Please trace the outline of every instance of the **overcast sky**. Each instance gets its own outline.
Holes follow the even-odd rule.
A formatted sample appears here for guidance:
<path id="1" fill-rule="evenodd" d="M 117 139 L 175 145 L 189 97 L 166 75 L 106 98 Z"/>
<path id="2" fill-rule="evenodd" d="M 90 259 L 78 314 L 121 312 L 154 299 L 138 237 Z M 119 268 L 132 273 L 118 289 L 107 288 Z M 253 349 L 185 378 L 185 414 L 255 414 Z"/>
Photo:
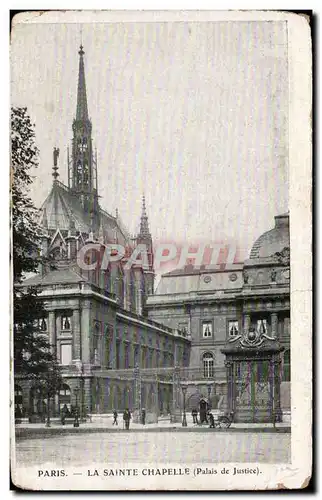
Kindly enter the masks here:
<path id="1" fill-rule="evenodd" d="M 93 127 L 93 142 L 98 151 L 99 192 L 103 208 L 112 213 L 118 208 L 124 223 L 131 233 L 137 231 L 141 208 L 141 195 L 145 192 L 151 232 L 156 241 L 235 240 L 242 249 L 242 256 L 246 257 L 254 240 L 274 224 L 274 215 L 288 211 L 288 153 L 287 36 L 285 22 L 217 22 L 145 23 L 82 24 L 82 38 L 84 49 L 88 105 Z M 32 195 L 39 207 L 52 187 L 52 152 L 54 145 L 60 148 L 60 180 L 67 183 L 67 147 L 72 137 L 72 123 L 76 109 L 80 35 L 80 24 L 20 24 L 14 29 L 11 52 L 12 104 L 27 107 L 36 127 L 36 139 L 40 152 L 40 163 Z"/>

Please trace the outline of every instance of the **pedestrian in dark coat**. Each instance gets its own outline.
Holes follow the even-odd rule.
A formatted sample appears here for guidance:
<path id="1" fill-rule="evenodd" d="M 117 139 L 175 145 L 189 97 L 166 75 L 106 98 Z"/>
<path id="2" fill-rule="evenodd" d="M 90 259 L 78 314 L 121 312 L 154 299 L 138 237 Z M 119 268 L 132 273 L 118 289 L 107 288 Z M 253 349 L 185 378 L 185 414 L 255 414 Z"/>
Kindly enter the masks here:
<path id="1" fill-rule="evenodd" d="M 114 425 L 118 425 L 118 419 L 117 421 L 118 415 L 118 414 L 116 410 L 113 411 L 113 416 L 114 420 L 113 421 L 113 425 L 116 424 Z"/>
<path id="2" fill-rule="evenodd" d="M 61 412 L 61 424 L 64 425 L 65 425 L 65 421 L 67 417 L 68 413 L 68 408 L 66 404 L 65 404 L 62 409 Z"/>
<path id="3" fill-rule="evenodd" d="M 210 426 L 210 428 L 214 428 L 215 426 L 214 418 L 211 412 L 209 412 L 208 415 L 208 420 L 210 424 L 209 428 Z"/>
<path id="4" fill-rule="evenodd" d="M 197 418 L 198 412 L 196 408 L 193 408 L 192 412 L 193 422 L 194 424 L 198 424 L 198 420 Z"/>
<path id="5" fill-rule="evenodd" d="M 130 409 L 126 409 L 123 414 L 123 419 L 125 423 L 125 426 L 126 430 L 129 430 L 130 421 L 131 417 L 131 414 L 129 410 Z"/>
<path id="6" fill-rule="evenodd" d="M 146 415 L 146 410 L 144 409 L 142 409 L 142 424 L 145 425 Z"/>

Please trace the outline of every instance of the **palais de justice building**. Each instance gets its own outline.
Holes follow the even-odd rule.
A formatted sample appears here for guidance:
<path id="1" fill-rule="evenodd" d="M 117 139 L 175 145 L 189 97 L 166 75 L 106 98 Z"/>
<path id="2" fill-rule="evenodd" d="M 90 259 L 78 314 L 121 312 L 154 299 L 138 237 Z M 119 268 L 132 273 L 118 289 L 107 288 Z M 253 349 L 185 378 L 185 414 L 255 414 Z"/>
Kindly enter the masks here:
<path id="1" fill-rule="evenodd" d="M 183 408 L 183 393 L 188 410 L 206 403 L 215 408 L 234 409 L 236 421 L 268 421 L 275 415 L 280 419 L 289 409 L 290 349 L 290 309 L 289 218 L 287 214 L 275 217 L 275 227 L 255 241 L 248 260 L 230 267 L 208 270 L 189 266 L 163 275 L 155 293 L 154 288 L 153 245 L 144 198 L 139 233 L 132 237 L 122 223 L 119 214 L 111 215 L 100 206 L 97 172 L 98 165 L 92 142 L 92 124 L 89 118 L 85 80 L 84 53 L 82 45 L 79 51 L 79 69 L 75 117 L 72 124 L 73 136 L 70 154 L 67 159 L 68 186 L 59 181 L 59 148 L 54 148 L 52 188 L 41 209 L 42 254 L 51 258 L 42 267 L 38 275 L 25 281 L 25 286 L 38 285 L 47 313 L 41 323 L 43 333 L 47 334 L 62 368 L 64 384 L 52 403 L 51 414 L 58 415 L 65 404 L 70 407 L 76 404 L 76 394 L 81 413 L 103 413 L 130 408 L 136 416 L 145 408 L 149 422 L 161 414 L 171 414 L 172 420 L 180 420 Z M 101 250 L 106 245 L 121 245 L 127 250 L 121 261 L 110 262 L 106 270 L 83 270 L 77 264 L 77 253 L 88 244 L 95 244 Z M 46 398 L 39 388 L 28 380 L 17 377 L 15 384 L 16 401 L 25 416 L 41 419 L 45 412 Z M 145 244 L 148 249 L 148 264 L 125 268 L 126 261 L 138 244 Z M 86 253 L 89 265 L 94 257 Z"/>

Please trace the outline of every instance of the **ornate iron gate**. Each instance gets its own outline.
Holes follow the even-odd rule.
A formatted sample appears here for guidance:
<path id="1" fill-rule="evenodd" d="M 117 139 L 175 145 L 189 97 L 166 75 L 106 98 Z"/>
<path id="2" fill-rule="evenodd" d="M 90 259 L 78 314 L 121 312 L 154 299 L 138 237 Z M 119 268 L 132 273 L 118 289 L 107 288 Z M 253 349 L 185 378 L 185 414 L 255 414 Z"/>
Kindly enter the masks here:
<path id="1" fill-rule="evenodd" d="M 253 422 L 261 422 L 270 418 L 273 410 L 273 375 L 272 366 L 269 360 L 246 360 L 236 361 L 234 364 L 235 408 L 236 420 L 249 420 Z"/>

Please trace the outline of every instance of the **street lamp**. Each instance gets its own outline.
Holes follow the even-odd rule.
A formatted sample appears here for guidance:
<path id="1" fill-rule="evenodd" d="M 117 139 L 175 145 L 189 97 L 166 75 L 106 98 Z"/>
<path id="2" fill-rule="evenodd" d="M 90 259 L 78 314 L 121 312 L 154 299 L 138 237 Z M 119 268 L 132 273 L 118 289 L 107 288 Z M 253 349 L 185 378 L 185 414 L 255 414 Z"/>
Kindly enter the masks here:
<path id="1" fill-rule="evenodd" d="M 50 427 L 51 426 L 50 421 L 50 397 L 49 388 L 47 391 L 47 414 L 46 423 L 46 427 Z"/>
<path id="2" fill-rule="evenodd" d="M 186 397 L 187 387 L 186 385 L 182 385 L 183 399 L 183 416 L 182 425 L 183 427 L 187 427 L 186 410 Z"/>
<path id="3" fill-rule="evenodd" d="M 210 405 L 210 399 L 211 391 L 212 383 L 208 383 L 207 386 L 208 393 L 208 397 L 209 407 Z"/>
<path id="4" fill-rule="evenodd" d="M 76 401 L 75 418 L 73 426 L 75 427 L 79 427 L 79 418 L 78 401 L 78 397 L 79 389 L 78 387 L 74 389 L 74 393 L 75 391 Z"/>

